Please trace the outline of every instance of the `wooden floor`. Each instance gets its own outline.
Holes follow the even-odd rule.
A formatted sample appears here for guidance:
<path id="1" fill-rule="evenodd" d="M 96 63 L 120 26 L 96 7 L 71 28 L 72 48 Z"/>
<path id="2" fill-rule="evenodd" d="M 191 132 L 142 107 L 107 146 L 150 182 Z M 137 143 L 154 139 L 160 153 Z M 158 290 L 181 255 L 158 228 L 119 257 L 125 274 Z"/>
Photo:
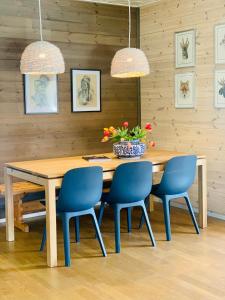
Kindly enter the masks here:
<path id="1" fill-rule="evenodd" d="M 0 227 L 0 299 L 77 299 L 102 299 L 106 300 L 110 299 L 155 300 L 160 299 L 177 300 L 186 299 L 197 300 L 225 299 L 225 222 L 209 219 L 209 228 L 202 231 L 200 236 L 196 235 L 186 212 L 172 207 L 172 242 L 166 242 L 162 215 L 162 209 L 159 204 L 151 215 L 152 225 L 158 247 L 152 248 L 145 228 L 140 232 L 137 228 L 140 212 L 136 210 L 133 217 L 133 234 L 126 233 L 126 218 L 122 213 L 122 232 L 121 237 L 122 243 L 121 254 L 114 254 L 114 236 L 112 215 L 109 209 L 105 214 L 102 228 L 103 236 L 108 253 L 108 258 L 101 257 L 101 253 L 97 242 L 94 238 L 92 227 L 89 218 L 81 219 L 81 244 L 72 243 L 71 247 L 72 257 L 72 267 L 64 268 L 62 236 L 60 226 L 58 226 L 59 268 L 51 269 L 46 267 L 46 254 L 38 251 L 41 238 L 41 230 L 43 226 L 43 219 L 31 224 L 31 233 L 16 232 L 17 241 L 13 243 L 5 243 L 5 229 Z M 73 227 L 70 239 L 74 239 Z"/>

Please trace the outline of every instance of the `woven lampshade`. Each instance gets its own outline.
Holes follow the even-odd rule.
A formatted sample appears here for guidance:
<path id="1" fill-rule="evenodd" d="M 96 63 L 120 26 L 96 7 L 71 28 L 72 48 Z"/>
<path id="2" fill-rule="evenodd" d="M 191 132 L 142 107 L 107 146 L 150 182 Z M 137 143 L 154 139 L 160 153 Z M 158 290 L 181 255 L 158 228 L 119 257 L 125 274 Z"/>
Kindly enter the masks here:
<path id="1" fill-rule="evenodd" d="M 143 51 L 139 49 L 135 48 L 124 48 L 118 51 L 117 51 L 112 61 L 111 68 L 111 75 L 112 77 L 123 78 L 142 77 L 149 74 L 150 72 L 149 64 L 147 59 Z"/>
<path id="2" fill-rule="evenodd" d="M 22 55 L 20 65 L 20 69 L 22 74 L 59 74 L 65 72 L 65 65 L 63 57 L 61 52 L 59 48 L 51 43 L 44 41 L 38 41 L 30 44 L 26 47 Z"/>

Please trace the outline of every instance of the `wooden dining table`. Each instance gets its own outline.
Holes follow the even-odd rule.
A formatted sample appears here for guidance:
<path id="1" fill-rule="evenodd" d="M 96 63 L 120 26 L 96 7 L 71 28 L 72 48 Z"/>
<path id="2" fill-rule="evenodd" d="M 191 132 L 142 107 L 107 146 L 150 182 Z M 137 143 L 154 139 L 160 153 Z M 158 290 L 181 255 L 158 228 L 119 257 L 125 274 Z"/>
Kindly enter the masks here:
<path id="1" fill-rule="evenodd" d="M 14 228 L 14 213 L 13 196 L 12 183 L 14 177 L 44 186 L 46 199 L 46 215 L 47 237 L 47 265 L 50 267 L 57 267 L 57 241 L 56 218 L 56 188 L 60 187 L 65 173 L 70 169 L 91 166 L 102 166 L 103 170 L 103 179 L 106 181 L 112 179 L 114 171 L 120 164 L 130 162 L 136 160 L 118 159 L 111 153 L 105 153 L 103 154 L 111 158 L 110 160 L 98 162 L 89 162 L 85 160 L 81 156 L 54 158 L 28 161 L 5 163 L 4 174 L 6 190 L 5 195 L 6 201 L 5 205 L 6 215 L 6 237 L 7 241 L 14 241 L 15 237 Z M 207 181 L 206 158 L 204 155 L 197 155 L 198 181 L 199 224 L 202 229 L 203 228 L 207 227 Z M 176 156 L 187 155 L 189 154 L 174 151 L 160 150 L 149 150 L 137 161 L 151 161 L 153 164 L 153 173 L 162 172 L 168 160 Z"/>

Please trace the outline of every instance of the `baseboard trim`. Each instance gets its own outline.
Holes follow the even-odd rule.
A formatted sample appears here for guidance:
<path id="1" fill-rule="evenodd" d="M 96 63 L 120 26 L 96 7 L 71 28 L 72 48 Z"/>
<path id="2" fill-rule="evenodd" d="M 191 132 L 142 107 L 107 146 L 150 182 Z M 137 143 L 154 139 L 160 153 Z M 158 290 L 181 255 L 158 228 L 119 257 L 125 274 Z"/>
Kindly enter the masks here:
<path id="1" fill-rule="evenodd" d="M 208 211 L 207 214 L 210 218 L 211 217 L 218 219 L 223 220 L 225 221 L 225 215 L 220 214 L 210 211 Z M 184 205 L 179 203 L 175 203 L 175 202 L 171 204 L 172 207 L 176 207 L 182 209 L 187 210 L 187 207 Z M 198 208 L 193 208 L 195 213 L 198 213 L 199 212 Z M 161 201 L 155 200 L 156 202 L 160 202 Z"/>
<path id="2" fill-rule="evenodd" d="M 31 219 L 37 217 L 43 216 L 47 214 L 46 213 L 44 210 L 44 212 L 40 212 L 27 214 L 23 216 L 23 219 Z M 207 215 L 210 217 L 217 218 L 215 219 L 224 220 L 225 222 L 225 215 L 220 214 L 210 211 L 208 211 Z M 170 206 L 175 207 L 182 209 L 187 210 L 187 207 L 184 205 L 179 203 L 175 203 L 175 202 Z M 4 224 L 6 220 L 3 218 L 4 219 L 0 219 L 0 224 Z M 198 213 L 198 208 L 193 208 L 195 213 Z M 159 200 L 155 200 L 155 201 L 160 203 L 160 201 Z"/>
<path id="3" fill-rule="evenodd" d="M 45 216 L 46 214 L 46 212 L 45 211 L 41 211 L 43 212 L 32 213 L 24 215 L 23 217 L 24 221 L 26 219 L 31 219 L 36 217 Z M 0 224 L 3 224 L 7 221 L 5 220 L 7 219 L 3 218 L 1 219 L 0 220 Z"/>

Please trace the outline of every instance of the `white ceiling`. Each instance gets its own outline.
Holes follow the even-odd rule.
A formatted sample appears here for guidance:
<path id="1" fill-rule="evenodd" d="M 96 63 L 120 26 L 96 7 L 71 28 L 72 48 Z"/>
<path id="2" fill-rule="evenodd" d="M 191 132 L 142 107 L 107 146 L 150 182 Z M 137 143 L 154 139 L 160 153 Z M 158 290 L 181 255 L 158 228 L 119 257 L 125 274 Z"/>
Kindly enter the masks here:
<path id="1" fill-rule="evenodd" d="M 128 0 L 84 0 L 82 1 L 90 2 L 101 3 L 117 5 L 123 5 L 127 6 L 128 4 Z M 161 0 L 131 0 L 131 6 L 136 7 L 144 6 L 145 5 L 160 1 Z"/>

